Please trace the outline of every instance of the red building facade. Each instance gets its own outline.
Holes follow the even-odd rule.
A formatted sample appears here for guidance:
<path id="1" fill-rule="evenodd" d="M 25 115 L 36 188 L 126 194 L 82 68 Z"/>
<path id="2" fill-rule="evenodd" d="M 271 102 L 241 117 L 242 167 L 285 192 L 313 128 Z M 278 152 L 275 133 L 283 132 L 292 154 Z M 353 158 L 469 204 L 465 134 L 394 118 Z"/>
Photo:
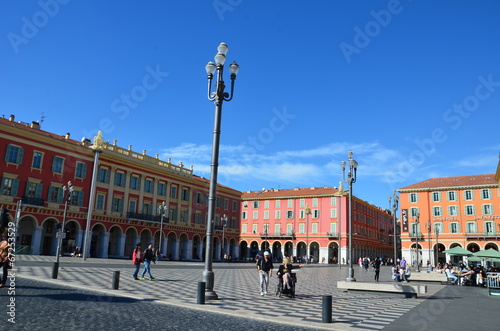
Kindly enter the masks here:
<path id="1" fill-rule="evenodd" d="M 336 188 L 328 187 L 313 187 L 309 188 L 277 189 L 244 192 L 242 196 L 243 203 L 241 220 L 242 224 L 240 249 L 242 257 L 253 258 L 260 251 L 269 250 L 278 261 L 285 256 L 294 256 L 301 258 L 307 254 L 307 247 L 309 247 L 309 255 L 317 262 L 337 262 L 346 263 L 348 259 L 348 198 L 347 193 Z M 373 257 L 392 257 L 392 217 L 388 212 L 353 196 L 353 255 L 355 259 L 366 256 Z"/>
<path id="2" fill-rule="evenodd" d="M 138 153 L 132 150 L 132 146 L 121 148 L 115 143 L 102 143 L 102 151 L 97 151 L 89 139 L 82 142 L 71 139 L 69 134 L 62 136 L 41 130 L 37 122 L 27 123 L 17 122 L 12 114 L 9 119 L 0 118 L 0 152 L 4 158 L 0 165 L 0 205 L 9 211 L 8 220 L 17 223 L 17 245 L 19 253 L 55 255 L 58 243 L 56 233 L 63 222 L 66 235 L 62 242 L 62 253 L 69 253 L 77 246 L 83 248 L 87 239 L 87 256 L 107 258 L 112 257 L 122 258 L 130 256 L 136 243 L 140 242 L 144 245 L 151 243 L 160 248 L 162 255 L 173 260 L 202 260 L 205 256 L 205 242 L 209 180 L 193 175 L 193 169 L 185 168 L 182 163 L 177 165 L 147 155 L 145 151 Z M 214 244 L 214 260 L 218 260 L 225 252 L 237 258 L 239 254 L 239 223 L 241 192 L 219 185 L 217 191 Z M 73 190 L 64 218 L 64 208 L 69 186 L 69 181 Z M 95 191 L 90 216 L 88 212 L 92 189 Z M 15 219 L 16 209 L 19 209 L 19 218 Z M 93 169 L 97 172 L 93 181 Z M 228 221 L 222 222 L 224 214 Z M 224 236 L 224 250 L 221 244 Z"/>

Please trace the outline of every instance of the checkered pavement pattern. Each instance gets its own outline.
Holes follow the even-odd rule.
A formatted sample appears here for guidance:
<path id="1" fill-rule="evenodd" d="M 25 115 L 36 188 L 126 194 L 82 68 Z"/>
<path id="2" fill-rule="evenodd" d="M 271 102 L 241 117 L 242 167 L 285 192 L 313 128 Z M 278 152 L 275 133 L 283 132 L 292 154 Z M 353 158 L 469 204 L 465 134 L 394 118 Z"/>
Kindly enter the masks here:
<path id="1" fill-rule="evenodd" d="M 416 299 L 410 299 L 394 296 L 387 296 L 368 293 L 347 293 L 336 289 L 336 282 L 345 279 L 347 272 L 346 266 L 341 268 L 325 265 L 314 265 L 306 266 L 297 271 L 296 297 L 292 298 L 275 296 L 277 281 L 275 274 L 271 278 L 267 296 L 260 296 L 258 273 L 252 264 L 213 264 L 215 282 L 214 291 L 218 294 L 219 300 L 206 300 L 205 306 L 197 304 L 197 283 L 202 281 L 203 263 L 189 262 L 162 261 L 151 265 L 151 271 L 156 280 L 134 280 L 132 276 L 134 268 L 131 262 L 122 260 L 88 259 L 86 263 L 80 259 L 61 257 L 58 280 L 51 280 L 54 257 L 38 256 L 21 256 L 17 262 L 17 274 L 22 277 L 26 277 L 55 282 L 141 299 L 155 300 L 162 303 L 179 305 L 188 308 L 210 310 L 216 312 L 244 317 L 271 320 L 275 322 L 319 329 L 344 330 L 379 330 L 415 307 L 424 300 L 441 289 L 441 285 L 429 285 L 427 294 Z M 332 295 L 332 311 L 333 323 L 322 323 L 322 297 L 326 295 Z M 355 278 L 359 281 L 373 281 L 373 272 L 355 268 Z M 111 290 L 114 271 L 120 271 L 119 290 Z M 381 271 L 381 282 L 391 282 L 389 267 Z M 40 263 L 23 265 L 23 261 Z"/>

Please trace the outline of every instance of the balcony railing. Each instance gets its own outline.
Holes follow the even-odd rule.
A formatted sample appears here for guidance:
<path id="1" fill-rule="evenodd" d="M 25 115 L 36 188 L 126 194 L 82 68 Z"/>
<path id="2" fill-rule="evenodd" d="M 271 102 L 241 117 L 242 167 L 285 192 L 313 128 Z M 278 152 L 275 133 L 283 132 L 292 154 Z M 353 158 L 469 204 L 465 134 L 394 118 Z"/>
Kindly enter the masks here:
<path id="1" fill-rule="evenodd" d="M 261 233 L 259 234 L 262 239 L 288 239 L 286 238 L 291 239 L 295 238 L 295 232 L 294 231 L 290 232 L 267 232 Z"/>
<path id="2" fill-rule="evenodd" d="M 326 235 L 328 238 L 338 238 L 339 234 L 338 236 L 338 233 L 332 232 L 327 232 Z"/>
<path id="3" fill-rule="evenodd" d="M 468 238 L 500 238 L 500 234 L 499 233 L 488 231 L 490 232 L 469 232 L 465 233 L 465 237 Z"/>
<path id="4" fill-rule="evenodd" d="M 27 205 L 44 206 L 45 201 L 44 199 L 28 197 L 22 197 L 22 203 Z"/>
<path id="5" fill-rule="evenodd" d="M 420 238 L 418 239 L 423 238 L 423 233 L 421 232 L 409 232 L 410 238 L 418 238 L 416 237 Z"/>
<path id="6" fill-rule="evenodd" d="M 146 214 L 130 212 L 127 212 L 127 218 L 131 219 L 135 219 L 145 221 L 149 221 L 161 223 L 161 216 L 150 215 Z M 170 223 L 169 222 L 169 218 L 168 217 L 164 217 L 163 219 L 163 223 L 166 224 Z"/>

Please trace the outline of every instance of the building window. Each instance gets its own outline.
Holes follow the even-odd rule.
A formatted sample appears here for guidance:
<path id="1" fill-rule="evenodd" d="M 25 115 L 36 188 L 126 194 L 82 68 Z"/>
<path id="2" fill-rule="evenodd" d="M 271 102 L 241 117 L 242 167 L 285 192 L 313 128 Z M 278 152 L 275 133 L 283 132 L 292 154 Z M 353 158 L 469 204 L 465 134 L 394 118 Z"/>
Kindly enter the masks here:
<path id="1" fill-rule="evenodd" d="M 108 169 L 103 168 L 99 168 L 98 173 L 97 180 L 98 182 L 103 183 L 109 184 L 110 180 L 110 170 Z"/>
<path id="2" fill-rule="evenodd" d="M 419 216 L 419 208 L 415 207 L 411 207 L 413 208 L 410 208 L 410 217 L 417 217 L 418 214 Z"/>
<path id="3" fill-rule="evenodd" d="M 56 203 L 61 203 L 63 199 L 63 191 L 62 187 L 49 186 L 48 195 L 47 199 L 49 202 Z"/>
<path id="4" fill-rule="evenodd" d="M 270 211 L 266 210 L 264 212 L 264 219 L 267 219 L 265 220 L 269 219 L 269 212 Z"/>
<path id="5" fill-rule="evenodd" d="M 10 144 L 7 147 L 5 157 L 5 162 L 16 164 L 21 164 L 23 159 L 24 149 L 21 147 Z"/>
<path id="6" fill-rule="evenodd" d="M 242 219 L 247 219 L 247 211 L 243 211 L 242 214 Z"/>
<path id="7" fill-rule="evenodd" d="M 63 173 L 63 169 L 64 159 L 58 156 L 54 156 L 53 159 L 52 168 L 52 172 L 54 173 L 61 174 Z"/>
<path id="8" fill-rule="evenodd" d="M 459 223 L 457 222 L 453 222 L 451 223 L 450 224 L 450 233 L 454 234 L 459 233 Z"/>
<path id="9" fill-rule="evenodd" d="M 116 186 L 123 187 L 125 186 L 125 174 L 120 172 L 116 172 L 115 175 L 114 185 Z"/>
<path id="10" fill-rule="evenodd" d="M 318 223 L 314 223 L 313 222 L 312 227 L 311 233 L 316 234 L 318 233 Z"/>
<path id="11" fill-rule="evenodd" d="M 333 208 L 329 211 L 331 211 L 330 217 L 333 218 L 337 218 L 337 209 L 335 208 Z"/>
<path id="12" fill-rule="evenodd" d="M 256 234 L 258 229 L 258 225 L 256 224 L 252 224 L 252 233 L 255 234 Z"/>
<path id="13" fill-rule="evenodd" d="M 448 206 L 448 215 L 451 216 L 458 216 L 458 207 L 456 206 Z"/>
<path id="14" fill-rule="evenodd" d="M 314 208 L 312 215 L 313 213 L 313 218 L 319 218 L 319 210 L 315 209 Z"/>
<path id="15" fill-rule="evenodd" d="M 253 201 L 252 205 L 254 209 L 255 208 L 259 208 L 259 201 Z"/>
<path id="16" fill-rule="evenodd" d="M 475 215 L 475 206 L 473 205 L 466 205 L 465 208 L 465 215 L 470 216 Z"/>
<path id="17" fill-rule="evenodd" d="M 289 219 L 293 219 L 294 215 L 293 211 L 287 211 L 287 217 L 285 218 Z"/>
<path id="18" fill-rule="evenodd" d="M 481 190 L 481 196 L 483 200 L 487 200 L 491 199 L 491 190 L 489 189 L 485 189 Z"/>
<path id="19" fill-rule="evenodd" d="M 166 196 L 167 192 L 167 185 L 164 183 L 158 183 L 158 195 L 161 196 Z"/>
<path id="20" fill-rule="evenodd" d="M 474 195 L 472 190 L 465 190 L 464 193 L 464 200 L 468 200 L 469 201 L 474 199 Z"/>
<path id="21" fill-rule="evenodd" d="M 11 196 L 17 196 L 18 189 L 19 183 L 19 179 L 8 178 L 6 177 L 2 177 L 1 188 L 0 186 L 0 191 L 2 195 Z"/>
<path id="22" fill-rule="evenodd" d="M 305 217 L 305 211 L 304 210 L 300 210 L 299 213 L 299 217 L 300 219 L 304 219 Z"/>
<path id="23" fill-rule="evenodd" d="M 183 188 L 182 191 L 182 200 L 185 201 L 190 201 L 190 189 L 186 188 Z M 220 207 L 219 205 L 218 207 Z"/>
<path id="24" fill-rule="evenodd" d="M 275 219 L 279 219 L 281 218 L 281 214 L 280 210 L 275 210 Z"/>
<path id="25" fill-rule="evenodd" d="M 440 202 L 441 200 L 441 192 L 433 192 L 432 195 L 432 201 L 435 202 Z"/>
<path id="26" fill-rule="evenodd" d="M 227 210 L 229 209 L 229 199 L 224 199 L 224 209 Z"/>
<path id="27" fill-rule="evenodd" d="M 484 223 L 485 230 L 485 234 L 488 235 L 492 235 L 496 234 L 495 227 L 495 223 L 490 221 L 489 221 Z"/>
<path id="28" fill-rule="evenodd" d="M 483 211 L 483 215 L 492 215 L 493 213 L 493 205 L 489 204 L 486 204 L 482 206 Z"/>
<path id="29" fill-rule="evenodd" d="M 448 191 L 447 194 L 448 201 L 456 201 L 457 199 L 456 195 L 456 191 Z"/>
<path id="30" fill-rule="evenodd" d="M 147 193 L 154 193 L 154 181 L 150 179 L 145 179 L 144 186 L 144 192 Z"/>
<path id="31" fill-rule="evenodd" d="M 135 190 L 140 190 L 140 186 L 141 178 L 136 176 L 131 176 L 130 179 L 129 188 Z"/>
<path id="32" fill-rule="evenodd" d="M 247 224 L 242 224 L 242 233 L 247 233 Z"/>
<path id="33" fill-rule="evenodd" d="M 269 208 L 269 201 L 267 200 L 265 201 L 264 202 L 264 208 L 267 209 Z"/>
<path id="34" fill-rule="evenodd" d="M 265 223 L 267 224 L 263 224 L 263 232 L 266 234 L 270 233 L 269 232 L 269 224 Z"/>
<path id="35" fill-rule="evenodd" d="M 288 208 L 292 208 L 293 206 L 293 199 L 288 199 L 287 202 L 287 206 Z"/>
<path id="36" fill-rule="evenodd" d="M 76 162 L 75 177 L 85 179 L 86 177 L 87 168 L 87 164 L 80 162 Z"/>
<path id="37" fill-rule="evenodd" d="M 275 208 L 280 208 L 281 206 L 281 201 L 280 200 L 276 200 L 275 203 Z"/>
<path id="38" fill-rule="evenodd" d="M 441 207 L 437 206 L 435 207 L 433 207 L 433 216 L 438 217 L 438 216 L 442 216 L 442 212 Z"/>
<path id="39" fill-rule="evenodd" d="M 313 198 L 312 201 L 312 207 L 317 207 L 318 205 L 318 198 Z"/>
<path id="40" fill-rule="evenodd" d="M 131 213 L 136 213 L 136 208 L 137 204 L 136 200 L 130 200 L 129 203 L 129 207 L 128 211 Z"/>
<path id="41" fill-rule="evenodd" d="M 437 230 L 438 232 L 439 233 L 444 233 L 444 228 L 443 223 L 439 223 L 439 222 L 434 224 L 434 228 L 435 234 Z"/>
<path id="42" fill-rule="evenodd" d="M 305 206 L 305 199 L 300 199 L 299 202 L 299 206 L 302 208 L 306 207 Z"/>
<path id="43" fill-rule="evenodd" d="M 280 234 L 281 232 L 281 228 L 280 224 L 275 224 L 275 234 Z"/>
<path id="44" fill-rule="evenodd" d="M 25 196 L 29 198 L 31 198 L 40 199 L 42 194 L 42 189 L 43 185 L 41 183 L 29 182 L 28 182 L 26 186 Z"/>
<path id="45" fill-rule="evenodd" d="M 112 204 L 112 209 L 111 207 L 112 212 L 116 212 L 121 213 L 123 210 L 123 199 L 119 197 L 113 197 Z"/>
<path id="46" fill-rule="evenodd" d="M 418 201 L 418 193 L 410 193 L 409 196 L 409 202 L 412 203 L 417 203 Z"/>
<path id="47" fill-rule="evenodd" d="M 96 204 L 96 210 L 104 210 L 104 206 L 105 196 L 106 195 L 100 194 L 97 195 Z"/>
<path id="48" fill-rule="evenodd" d="M 258 211 L 253 211 L 253 219 L 258 219 Z"/>
<path id="49" fill-rule="evenodd" d="M 305 225 L 304 223 L 300 223 L 299 226 L 299 234 L 301 234 L 305 233 Z"/>
<path id="50" fill-rule="evenodd" d="M 233 201 L 232 204 L 233 208 L 232 206 L 232 211 L 238 211 L 238 205 L 239 205 L 237 201 Z"/>
<path id="51" fill-rule="evenodd" d="M 173 199 L 177 199 L 177 186 L 173 185 L 171 187 L 171 193 L 170 197 Z"/>
<path id="52" fill-rule="evenodd" d="M 203 200 L 204 194 L 203 194 L 199 192 L 197 192 L 195 198 L 195 202 L 198 204 L 203 204 L 204 202 Z"/>
<path id="53" fill-rule="evenodd" d="M 181 210 L 180 215 L 180 221 L 183 222 L 187 222 L 188 220 L 188 211 L 186 210 Z"/>
<path id="54" fill-rule="evenodd" d="M 477 233 L 477 223 L 475 222 L 468 222 L 466 225 L 467 233 L 471 233 L 473 234 Z"/>
<path id="55" fill-rule="evenodd" d="M 33 155 L 32 168 L 37 169 L 41 169 L 42 167 L 43 153 L 35 151 Z"/>
<path id="56" fill-rule="evenodd" d="M 83 206 L 84 193 L 85 192 L 81 191 L 74 190 L 72 194 L 71 199 L 69 202 L 70 205 L 77 206 Z"/>
<path id="57" fill-rule="evenodd" d="M 178 217 L 178 210 L 175 208 L 170 208 L 170 220 L 175 221 L 177 221 Z"/>
<path id="58" fill-rule="evenodd" d="M 330 223 L 330 232 L 335 236 L 337 234 L 336 230 L 337 224 L 335 223 Z"/>
<path id="59" fill-rule="evenodd" d="M 338 197 L 331 197 L 330 200 L 331 201 L 330 204 L 332 206 L 336 206 L 337 198 Z"/>
<path id="60" fill-rule="evenodd" d="M 216 197 L 216 206 L 217 208 L 221 208 L 222 206 L 222 199 L 220 197 Z"/>

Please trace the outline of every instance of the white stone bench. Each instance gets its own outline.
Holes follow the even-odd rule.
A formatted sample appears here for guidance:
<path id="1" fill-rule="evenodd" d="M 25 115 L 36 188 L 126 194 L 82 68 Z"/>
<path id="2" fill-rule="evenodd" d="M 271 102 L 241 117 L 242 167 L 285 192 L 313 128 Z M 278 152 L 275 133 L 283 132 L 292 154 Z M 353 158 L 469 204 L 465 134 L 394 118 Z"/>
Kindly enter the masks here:
<path id="1" fill-rule="evenodd" d="M 427 293 L 427 286 L 423 285 L 413 285 L 402 283 L 397 282 L 391 283 L 355 282 L 341 281 L 337 281 L 337 288 L 342 290 L 351 291 L 358 291 L 391 293 L 402 294 L 406 297 L 411 297 L 416 298 L 418 294 L 423 294 Z"/>
<path id="2" fill-rule="evenodd" d="M 447 282 L 447 278 L 446 274 L 442 273 L 432 272 L 428 273 L 424 271 L 423 271 L 419 273 L 415 272 L 412 272 L 410 277 L 410 281 L 414 281 L 435 282 L 439 282 L 444 283 L 442 282 Z"/>

